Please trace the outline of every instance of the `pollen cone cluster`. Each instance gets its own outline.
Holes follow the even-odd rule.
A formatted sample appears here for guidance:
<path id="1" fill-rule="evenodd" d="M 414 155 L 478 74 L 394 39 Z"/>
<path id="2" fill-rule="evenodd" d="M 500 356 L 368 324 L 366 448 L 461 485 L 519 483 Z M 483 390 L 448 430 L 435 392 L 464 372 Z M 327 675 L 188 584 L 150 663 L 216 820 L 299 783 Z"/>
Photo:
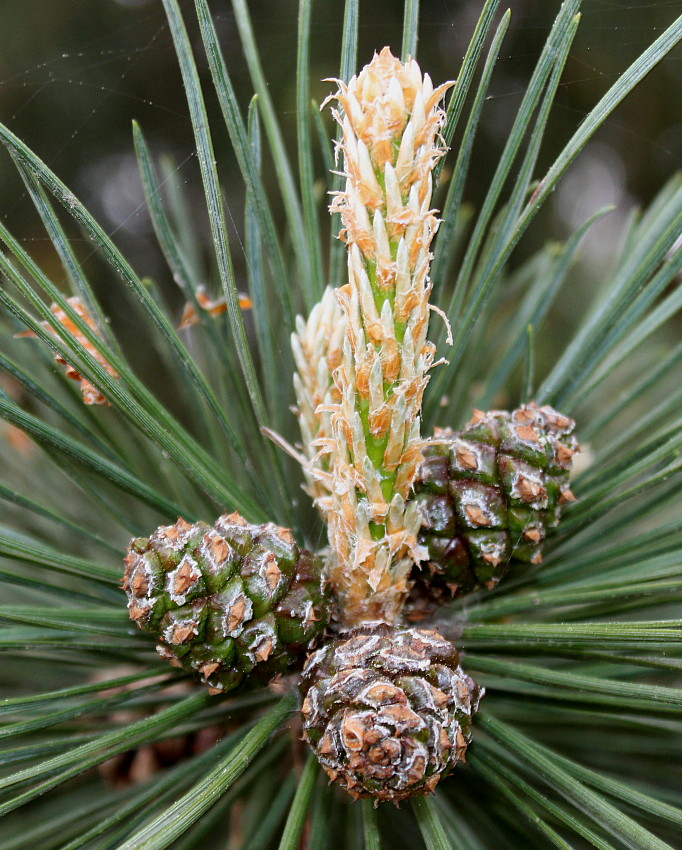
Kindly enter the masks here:
<path id="1" fill-rule="evenodd" d="M 442 154 L 438 134 L 445 115 L 438 105 L 450 83 L 435 89 L 414 60 L 401 62 L 386 48 L 334 95 L 342 109 L 333 113 L 342 127 L 341 151 L 346 184 L 330 208 L 340 213 L 343 225 L 340 235 L 348 247 L 348 282 L 335 293 L 344 315 L 345 331 L 339 364 L 332 372 L 335 391 L 327 395 L 320 385 L 316 413 L 327 417 L 314 446 L 327 458 L 328 472 L 317 463 L 311 471 L 328 495 L 315 490 L 321 510 L 327 517 L 332 556 L 329 575 L 345 628 L 371 621 L 395 622 L 406 597 L 411 566 L 420 555 L 417 539 L 420 522 L 416 504 L 407 502 L 421 455 L 419 414 L 428 371 L 433 362 L 434 346 L 427 341 L 430 247 L 438 222 L 431 204 L 433 166 Z"/>
<path id="2" fill-rule="evenodd" d="M 574 498 L 569 488 L 569 477 L 573 457 L 578 447 L 573 432 L 576 422 L 547 406 L 540 407 L 531 403 L 512 411 L 475 411 L 472 419 L 461 432 L 440 431 L 425 449 L 415 485 L 415 497 L 421 518 L 420 542 L 428 552 L 427 562 L 413 572 L 416 587 L 412 597 L 426 594 L 436 600 L 461 595 L 484 588 L 491 589 L 499 582 L 512 558 L 536 564 L 541 562 L 546 530 L 557 525 L 563 507 Z"/>
<path id="3" fill-rule="evenodd" d="M 155 635 L 159 641 L 157 652 L 174 666 L 199 674 L 203 681 L 218 691 L 228 691 L 250 678 L 263 682 L 301 662 L 315 640 L 325 628 L 329 610 L 322 586 L 322 564 L 320 558 L 298 547 L 289 530 L 271 524 L 251 525 L 237 513 L 220 517 L 212 527 L 202 522 L 190 524 L 180 518 L 174 525 L 158 528 L 150 537 L 131 540 L 126 558 L 123 588 L 128 596 L 129 615 L 138 627 Z"/>
<path id="4" fill-rule="evenodd" d="M 302 676 L 304 734 L 328 775 L 356 797 L 373 797 L 378 801 L 398 802 L 411 796 L 429 793 L 457 762 L 463 761 L 471 735 L 471 721 L 483 692 L 460 668 L 455 647 L 434 631 L 392 628 L 386 625 L 362 628 L 315 652 L 307 663 Z"/>

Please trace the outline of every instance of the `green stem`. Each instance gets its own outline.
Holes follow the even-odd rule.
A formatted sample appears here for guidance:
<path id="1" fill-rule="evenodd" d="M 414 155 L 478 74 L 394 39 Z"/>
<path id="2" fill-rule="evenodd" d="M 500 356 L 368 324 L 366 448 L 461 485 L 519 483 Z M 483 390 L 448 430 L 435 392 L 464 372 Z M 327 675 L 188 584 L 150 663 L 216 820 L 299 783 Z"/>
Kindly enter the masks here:
<path id="1" fill-rule="evenodd" d="M 364 432 L 367 455 L 380 474 L 382 496 L 389 505 L 395 493 L 397 470 L 387 470 L 384 466 L 384 458 L 388 443 L 388 434 L 379 438 L 372 435 L 369 425 L 369 400 L 360 400 L 359 410 Z M 363 257 L 363 263 L 369 279 L 377 312 L 380 316 L 384 303 L 388 302 L 393 314 L 395 302 L 395 289 L 386 290 L 381 288 L 377 282 L 375 261 Z M 385 524 L 371 521 L 369 525 L 372 539 L 379 542 L 385 535 Z M 407 326 L 407 322 L 394 322 L 394 332 L 399 348 L 400 353 Z M 388 400 L 394 393 L 394 389 L 398 382 L 384 382 L 383 387 L 384 400 Z M 392 256 L 396 257 L 399 243 L 391 239 L 389 243 Z M 377 177 L 383 188 L 383 174 L 377 173 Z M 358 500 L 366 498 L 365 494 L 357 491 Z M 380 345 L 375 345 L 375 350 L 380 351 Z"/>

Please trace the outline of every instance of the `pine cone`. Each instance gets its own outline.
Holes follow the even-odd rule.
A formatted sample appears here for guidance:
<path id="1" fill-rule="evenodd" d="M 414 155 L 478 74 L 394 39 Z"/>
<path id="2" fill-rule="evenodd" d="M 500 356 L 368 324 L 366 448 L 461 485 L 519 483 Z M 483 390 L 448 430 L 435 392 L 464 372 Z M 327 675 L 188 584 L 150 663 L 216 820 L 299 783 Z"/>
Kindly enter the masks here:
<path id="1" fill-rule="evenodd" d="M 322 562 L 318 557 L 298 547 L 290 531 L 272 524 L 252 525 L 235 513 L 220 517 L 212 528 L 202 521 L 192 525 L 180 518 L 174 525 L 158 528 L 150 537 L 131 540 L 126 558 L 123 588 L 127 593 L 130 618 L 142 629 L 159 636 L 158 653 L 173 665 L 200 674 L 203 681 L 216 690 L 227 691 L 238 686 L 249 676 L 268 682 L 274 675 L 301 661 L 328 621 L 328 604 L 322 588 Z"/>
<path id="2" fill-rule="evenodd" d="M 575 499 L 568 486 L 572 457 L 578 448 L 573 432 L 576 422 L 547 406 L 539 407 L 532 403 L 512 411 L 475 412 L 469 424 L 460 432 L 437 431 L 435 443 L 426 447 L 414 489 L 422 518 L 419 541 L 429 552 L 427 568 L 413 570 L 412 578 L 416 583 L 412 604 L 418 608 L 420 595 L 438 599 L 445 596 L 459 596 L 484 588 L 491 589 L 500 581 L 511 558 L 535 564 L 541 562 L 546 529 L 557 525 L 563 505 Z"/>
<path id="3" fill-rule="evenodd" d="M 458 761 L 463 761 L 471 735 L 471 721 L 484 691 L 460 669 L 456 648 L 436 632 L 379 625 L 359 629 L 323 647 L 311 656 L 302 675 L 304 737 L 314 750 L 325 771 L 355 797 L 373 797 L 380 801 L 398 802 L 410 796 L 429 794 Z"/>

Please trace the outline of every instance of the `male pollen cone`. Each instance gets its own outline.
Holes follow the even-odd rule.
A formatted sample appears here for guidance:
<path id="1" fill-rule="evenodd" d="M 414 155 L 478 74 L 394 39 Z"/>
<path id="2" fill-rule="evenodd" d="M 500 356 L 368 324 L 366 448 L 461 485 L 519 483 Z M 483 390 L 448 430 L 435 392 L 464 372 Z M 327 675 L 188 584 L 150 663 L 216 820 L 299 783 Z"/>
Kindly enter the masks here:
<path id="1" fill-rule="evenodd" d="M 371 621 L 394 622 L 406 597 L 410 567 L 422 555 L 417 540 L 420 521 L 416 505 L 407 502 L 421 456 L 420 413 L 423 393 L 434 357 L 434 346 L 428 341 L 430 245 L 439 223 L 431 206 L 432 169 L 444 152 L 438 135 L 446 113 L 438 105 L 451 82 L 435 88 L 413 58 L 402 64 L 386 47 L 366 67 L 333 95 L 342 108 L 332 112 L 342 128 L 341 151 L 346 184 L 332 201 L 331 211 L 340 213 L 343 225 L 340 235 L 348 248 L 348 282 L 335 292 L 345 324 L 340 361 L 332 373 L 335 399 L 325 386 L 316 394 L 323 400 L 314 411 L 328 423 L 328 433 L 319 433 L 314 444 L 328 465 L 316 474 L 324 491 L 316 502 L 327 519 L 332 553 L 329 578 L 339 602 L 341 625 L 348 628 Z"/>

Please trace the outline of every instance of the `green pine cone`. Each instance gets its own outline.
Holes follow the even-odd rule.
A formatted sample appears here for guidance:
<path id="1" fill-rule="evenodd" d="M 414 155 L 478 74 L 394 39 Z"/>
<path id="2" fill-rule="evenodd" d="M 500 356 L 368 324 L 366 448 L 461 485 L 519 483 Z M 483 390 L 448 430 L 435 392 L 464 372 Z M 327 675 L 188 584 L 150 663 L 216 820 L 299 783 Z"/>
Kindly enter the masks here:
<path id="1" fill-rule="evenodd" d="M 574 499 L 568 485 L 573 454 L 579 449 L 573 433 L 575 422 L 547 406 L 539 407 L 532 402 L 513 411 L 475 411 L 472 419 L 462 431 L 438 430 L 432 444 L 427 445 L 414 488 L 422 519 L 419 541 L 428 551 L 428 562 L 413 571 L 413 599 L 459 596 L 484 588 L 491 589 L 501 580 L 511 559 L 537 564 L 541 562 L 546 530 L 557 525 L 563 506 Z"/>
<path id="2" fill-rule="evenodd" d="M 132 539 L 125 560 L 123 588 L 127 594 L 130 618 L 142 629 L 159 637 L 158 653 L 173 665 L 197 673 L 213 690 L 228 691 L 242 684 L 249 677 L 264 681 L 302 661 L 328 621 L 328 602 L 323 589 L 322 559 L 298 547 L 290 531 L 271 524 L 252 525 L 236 513 L 220 517 L 212 527 L 202 522 L 190 524 L 180 518 L 174 525 L 158 528 L 149 538 Z"/>
<path id="3" fill-rule="evenodd" d="M 434 631 L 393 627 L 383 624 L 359 628 L 322 647 L 309 658 L 301 677 L 302 707 L 304 735 L 327 774 L 355 797 L 372 797 L 379 801 L 398 801 L 431 792 L 459 761 L 463 761 L 472 733 L 472 719 L 484 692 L 459 666 L 459 656 L 453 644 Z"/>

